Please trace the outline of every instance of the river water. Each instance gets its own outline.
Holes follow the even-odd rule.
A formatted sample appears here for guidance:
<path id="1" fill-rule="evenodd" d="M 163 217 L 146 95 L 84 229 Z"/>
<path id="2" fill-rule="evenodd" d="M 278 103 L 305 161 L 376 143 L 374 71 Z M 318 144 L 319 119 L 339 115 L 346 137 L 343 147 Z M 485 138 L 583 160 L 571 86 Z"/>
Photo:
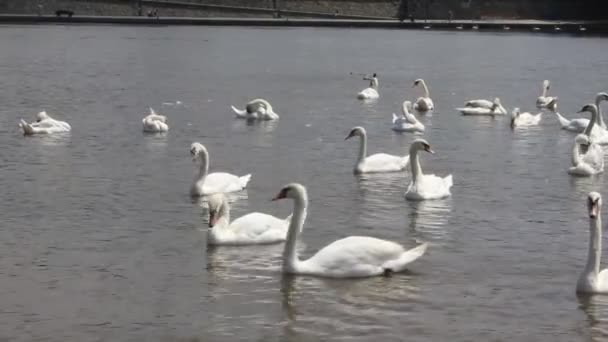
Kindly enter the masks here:
<path id="1" fill-rule="evenodd" d="M 533 111 L 543 78 L 552 80 L 551 93 L 560 97 L 560 113 L 570 117 L 600 91 L 607 91 L 608 49 L 605 39 L 537 34 L 344 29 L 87 26 L 0 26 L 0 143 L 2 147 L 0 187 L 0 339 L 14 341 L 343 341 L 572 341 L 605 340 L 608 336 L 608 298 L 577 298 L 573 288 L 586 260 L 588 233 L 585 197 L 590 190 L 603 192 L 606 175 L 578 179 L 568 175 L 573 134 L 560 130 L 556 118 L 547 112 L 538 128 L 511 131 L 507 119 L 463 117 L 453 110 L 467 99 L 500 96 L 505 107 Z M 194 172 L 188 146 L 198 140 L 209 148 L 212 169 L 254 175 L 248 189 L 233 203 L 232 218 L 255 210 L 287 217 L 291 201 L 269 202 L 286 182 L 299 182 L 307 186 L 311 203 L 302 241 L 301 255 L 306 258 L 331 241 L 350 235 L 368 235 L 397 241 L 409 247 L 428 242 L 429 251 L 404 274 L 359 280 L 329 280 L 303 276 L 283 276 L 280 270 L 282 246 L 206 248 L 207 213 L 204 204 L 191 200 L 188 193 Z M 414 135 L 391 132 L 391 112 L 399 112 L 401 102 L 421 95 L 410 83 L 422 76 L 430 87 L 437 111 L 419 119 L 428 127 L 425 136 L 437 154 L 421 156 L 425 172 L 455 175 L 452 199 L 414 203 L 403 200 L 409 177 L 407 173 L 362 177 L 351 174 L 359 143 L 343 140 L 352 126 L 363 125 L 369 134 L 369 151 L 405 154 Z M 71 124 L 74 130 L 68 135 L 23 137 L 17 127 L 18 118 L 29 120 L 42 109 Z M 268 98 L 282 118 L 276 123 L 251 124 L 234 119 L 229 105 L 241 106 L 254 97 Z M 171 129 L 167 135 L 143 135 L 140 122 L 150 106 L 168 116 Z M 375 103 L 359 103 L 354 95 L 367 84 L 358 73 L 379 74 L 381 99 Z"/>

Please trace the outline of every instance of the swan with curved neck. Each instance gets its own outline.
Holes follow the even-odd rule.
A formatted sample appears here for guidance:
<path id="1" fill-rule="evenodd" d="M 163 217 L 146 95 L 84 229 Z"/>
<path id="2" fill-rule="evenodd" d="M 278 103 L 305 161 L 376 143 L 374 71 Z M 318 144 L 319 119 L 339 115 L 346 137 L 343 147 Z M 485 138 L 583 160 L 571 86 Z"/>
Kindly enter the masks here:
<path id="1" fill-rule="evenodd" d="M 601 214 L 602 198 L 600 194 L 596 192 L 590 192 L 587 197 L 587 206 L 590 223 L 590 235 L 588 249 L 588 255 L 586 264 L 578 280 L 576 287 L 576 293 L 582 293 L 595 294 L 608 293 L 608 270 L 605 269 L 600 271 L 601 256 L 602 248 L 602 227 Z"/>
<path id="2" fill-rule="evenodd" d="M 237 245 L 270 244 L 285 241 L 291 217 L 283 219 L 267 214 L 256 212 L 244 215 L 231 222 L 230 219 L 230 206 L 227 197 L 222 193 L 210 195 L 208 199 L 209 211 L 209 227 L 212 228 L 208 231 L 207 244 L 212 245 Z"/>
<path id="3" fill-rule="evenodd" d="M 35 121 L 31 123 L 27 123 L 25 120 L 21 119 L 18 126 L 22 129 L 24 135 L 45 134 L 49 134 L 67 132 L 71 132 L 71 126 L 67 122 L 56 120 L 49 116 L 46 111 L 42 111 L 37 114 Z"/>
<path id="4" fill-rule="evenodd" d="M 583 132 L 589 123 L 589 119 L 585 118 L 578 118 L 570 120 L 567 119 L 557 112 L 557 103 L 558 97 L 554 97 L 552 101 L 545 107 L 556 115 L 562 129 L 570 131 L 579 133 Z M 601 92 L 596 95 L 595 104 L 597 108 L 598 115 L 596 125 L 600 128 L 606 130 L 606 125 L 604 121 L 601 109 L 601 102 L 608 101 L 608 93 L 604 92 Z"/>
<path id="5" fill-rule="evenodd" d="M 528 112 L 521 112 L 519 108 L 514 108 L 512 114 L 510 123 L 510 127 L 513 129 L 517 127 L 525 127 L 534 126 L 539 124 L 542 118 L 542 112 L 535 114 L 535 115 Z"/>
<path id="6" fill-rule="evenodd" d="M 489 116 L 502 115 L 508 114 L 506 110 L 502 105 L 499 98 L 495 98 L 494 102 L 492 102 L 490 106 L 486 108 L 485 106 L 481 106 L 482 102 L 478 103 L 480 106 L 467 106 L 459 108 L 456 108 L 456 110 L 460 111 L 462 115 L 485 115 Z M 484 100 L 473 100 L 475 101 L 486 101 Z"/>
<path id="7" fill-rule="evenodd" d="M 594 104 L 590 104 L 583 107 L 580 112 L 589 111 L 592 115 L 588 125 L 583 133 L 578 135 L 575 139 L 572 155 L 572 166 L 568 171 L 569 174 L 581 176 L 591 176 L 603 172 L 604 168 L 604 153 L 602 147 L 593 141 L 592 134 L 594 131 L 594 126 L 597 119 L 597 112 Z"/>
<path id="8" fill-rule="evenodd" d="M 167 119 L 166 116 L 159 115 L 155 112 L 153 108 L 149 108 L 150 112 L 147 116 L 142 119 L 143 129 L 144 132 L 155 133 L 163 132 L 167 132 L 169 128 L 168 124 L 166 123 Z"/>
<path id="9" fill-rule="evenodd" d="M 243 111 L 233 106 L 230 106 L 235 113 L 237 118 L 245 119 L 258 120 L 274 120 L 279 119 L 279 115 L 274 112 L 272 106 L 269 102 L 264 99 L 254 99 L 246 104 L 246 107 Z"/>
<path id="10" fill-rule="evenodd" d="M 359 154 L 354 169 L 354 174 L 389 172 L 394 172 L 404 170 L 408 164 L 408 156 L 396 156 L 383 153 L 379 153 L 367 156 L 367 135 L 365 129 L 362 127 L 353 127 L 345 139 L 346 140 L 356 136 L 360 136 Z"/>
<path id="11" fill-rule="evenodd" d="M 412 179 L 405 194 L 406 199 L 411 200 L 422 200 L 439 199 L 451 196 L 450 189 L 453 184 L 452 176 L 451 174 L 443 178 L 437 176 L 433 174 L 425 174 L 423 173 L 419 159 L 419 151 L 424 151 L 433 154 L 430 144 L 425 139 L 417 139 L 410 145 L 410 161 L 411 175 Z"/>
<path id="12" fill-rule="evenodd" d="M 320 250 L 308 260 L 300 260 L 297 253 L 297 246 L 298 236 L 302 230 L 304 224 L 308 201 L 307 193 L 305 187 L 296 183 L 291 183 L 283 187 L 273 200 L 289 198 L 294 200 L 294 208 L 288 231 L 283 253 L 283 269 L 284 273 L 309 275 L 334 278 L 344 278 L 367 277 L 382 275 L 389 275 L 394 272 L 401 272 L 410 264 L 425 253 L 427 245 L 423 244 L 406 251 L 403 246 L 394 242 L 365 236 L 352 236 L 335 241 Z"/>
<path id="13" fill-rule="evenodd" d="M 201 196 L 210 195 L 216 193 L 223 193 L 240 191 L 245 189 L 251 177 L 251 174 L 239 177 L 230 173 L 220 172 L 209 173 L 209 155 L 207 149 L 201 144 L 196 142 L 191 145 L 190 152 L 194 162 L 199 162 L 199 171 L 190 189 L 191 196 Z"/>
<path id="14" fill-rule="evenodd" d="M 434 105 L 432 100 L 430 96 L 429 88 L 428 87 L 423 79 L 416 79 L 411 87 L 422 86 L 424 92 L 423 96 L 417 99 L 414 104 L 414 109 L 421 112 L 425 112 L 434 109 Z"/>
<path id="15" fill-rule="evenodd" d="M 379 98 L 378 88 L 379 84 L 378 80 L 377 75 L 375 72 L 371 77 L 365 77 L 364 80 L 370 80 L 369 87 L 363 90 L 357 94 L 357 99 L 363 100 L 370 99 L 375 99 Z"/>
<path id="16" fill-rule="evenodd" d="M 425 126 L 412 114 L 408 111 L 412 108 L 410 101 L 404 101 L 402 105 L 402 116 L 400 117 L 393 113 L 393 122 L 392 130 L 399 132 L 425 132 Z"/>
<path id="17" fill-rule="evenodd" d="M 542 95 L 537 98 L 536 104 L 537 108 L 546 108 L 549 103 L 553 100 L 553 97 L 548 96 L 547 94 L 550 88 L 550 84 L 549 80 L 544 80 L 543 83 L 543 88 Z"/>

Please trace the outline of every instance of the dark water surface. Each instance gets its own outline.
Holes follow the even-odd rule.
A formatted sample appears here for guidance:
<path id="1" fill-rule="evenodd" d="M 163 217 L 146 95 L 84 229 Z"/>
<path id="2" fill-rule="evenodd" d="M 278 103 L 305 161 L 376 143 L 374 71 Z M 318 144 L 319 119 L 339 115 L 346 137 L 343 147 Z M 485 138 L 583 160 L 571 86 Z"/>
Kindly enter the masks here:
<path id="1" fill-rule="evenodd" d="M 539 128 L 511 132 L 506 119 L 463 117 L 454 111 L 465 99 L 500 96 L 505 107 L 533 111 L 543 78 L 552 80 L 552 94 L 560 97 L 560 112 L 569 117 L 599 91 L 608 91 L 608 46 L 605 39 L 564 36 L 383 30 L 93 26 L 0 26 L 0 189 L 0 337 L 13 341 L 314 341 L 318 340 L 381 341 L 579 341 L 608 339 L 608 298 L 577 299 L 573 288 L 586 260 L 588 232 L 584 195 L 593 189 L 603 192 L 606 175 L 578 179 L 566 175 L 574 135 L 560 130 L 556 118 L 546 113 Z M 287 182 L 299 181 L 308 187 L 311 204 L 302 239 L 305 258 L 333 240 L 350 235 L 367 235 L 394 240 L 409 246 L 428 241 L 429 251 L 406 274 L 361 280 L 327 280 L 308 277 L 283 277 L 280 271 L 282 245 L 240 248 L 206 248 L 206 210 L 187 196 L 194 170 L 188 150 L 192 141 L 204 142 L 211 155 L 211 169 L 254 174 L 248 190 L 233 205 L 232 218 L 257 210 L 285 217 L 291 210 L 291 202 L 272 203 L 268 200 Z M 414 135 L 391 132 L 391 112 L 398 112 L 402 101 L 420 95 L 410 84 L 418 76 L 427 79 L 437 110 L 432 116 L 421 117 L 436 155 L 423 155 L 424 171 L 455 176 L 452 199 L 411 204 L 402 198 L 410 176 L 405 173 L 359 178 L 351 173 L 359 144 L 342 140 L 352 126 L 363 125 L 369 133 L 369 151 L 405 154 Z M 16 125 L 20 117 L 30 120 L 42 108 L 73 125 L 71 135 L 22 137 Z M 229 107 L 256 97 L 268 98 L 282 118 L 276 123 L 249 124 L 234 119 Z M 141 134 L 141 120 L 150 105 L 169 117 L 170 133 L 158 136 Z M 378 72 L 381 101 L 364 105 L 353 98 L 367 83 L 350 73 Z M 182 106 L 162 105 L 179 100 Z"/>

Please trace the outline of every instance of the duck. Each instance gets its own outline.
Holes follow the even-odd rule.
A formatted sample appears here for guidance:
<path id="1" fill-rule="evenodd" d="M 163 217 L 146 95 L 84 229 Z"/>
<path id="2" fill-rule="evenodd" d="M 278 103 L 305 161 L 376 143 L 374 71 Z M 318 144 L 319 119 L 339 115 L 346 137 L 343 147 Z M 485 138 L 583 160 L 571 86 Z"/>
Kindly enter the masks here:
<path id="1" fill-rule="evenodd" d="M 66 122 L 53 119 L 46 111 L 42 111 L 37 114 L 35 122 L 29 123 L 22 119 L 20 121 L 19 126 L 22 130 L 24 135 L 45 134 L 50 134 L 67 132 L 71 132 L 71 126 Z"/>
<path id="2" fill-rule="evenodd" d="M 511 116 L 510 127 L 513 129 L 517 127 L 523 127 L 534 126 L 539 124 L 542 118 L 542 113 L 532 114 L 528 112 L 521 112 L 519 108 L 514 108 Z"/>
<path id="3" fill-rule="evenodd" d="M 425 151 L 429 153 L 434 154 L 429 143 L 424 139 L 417 139 L 411 144 L 409 153 L 411 174 L 412 179 L 405 194 L 405 199 L 416 201 L 424 200 L 441 199 L 451 196 L 450 190 L 453 184 L 453 178 L 451 174 L 445 177 L 439 177 L 433 174 L 423 174 L 418 155 L 419 151 Z"/>
<path id="4" fill-rule="evenodd" d="M 430 97 L 430 93 L 428 87 L 423 79 L 416 79 L 411 87 L 422 86 L 424 91 L 424 95 L 416 100 L 414 104 L 414 108 L 416 111 L 423 112 L 429 111 L 434 109 L 434 105 L 432 100 Z"/>
<path id="5" fill-rule="evenodd" d="M 195 142 L 191 144 L 190 152 L 194 162 L 199 162 L 199 171 L 191 187 L 190 194 L 194 197 L 211 195 L 217 193 L 225 193 L 241 191 L 246 188 L 251 178 L 251 173 L 241 177 L 225 172 L 219 172 L 209 173 L 209 154 L 205 146 L 198 142 Z"/>
<path id="6" fill-rule="evenodd" d="M 378 74 L 374 73 L 371 78 L 365 77 L 364 76 L 364 80 L 370 80 L 369 87 L 361 91 L 357 94 L 357 99 L 362 100 L 366 100 L 377 99 L 379 98 L 378 87 L 379 85 L 377 75 Z"/>
<path id="7" fill-rule="evenodd" d="M 212 228 L 208 231 L 207 240 L 207 245 L 244 245 L 267 244 L 279 243 L 285 241 L 289 224 L 291 219 L 291 215 L 283 219 L 265 213 L 255 212 L 244 215 L 231 222 L 230 219 L 230 204 L 225 194 L 221 193 L 217 193 L 208 196 L 209 218 L 209 227 Z"/>
<path id="8" fill-rule="evenodd" d="M 354 174 L 372 173 L 395 172 L 405 170 L 409 162 L 408 156 L 397 156 L 384 153 L 379 153 L 367 156 L 367 135 L 366 130 L 362 127 L 358 126 L 353 128 L 345 138 L 347 140 L 358 135 L 360 138 L 359 154 L 353 170 Z"/>
<path id="9" fill-rule="evenodd" d="M 542 95 L 537 98 L 536 104 L 537 108 L 541 109 L 542 108 L 547 108 L 547 106 L 553 99 L 554 98 L 547 95 L 547 94 L 550 88 L 550 84 L 549 80 L 544 80 L 543 83 L 543 88 Z"/>
<path id="10" fill-rule="evenodd" d="M 236 115 L 236 117 L 241 119 L 262 120 L 275 120 L 279 119 L 279 115 L 274 112 L 271 104 L 267 100 L 259 98 L 260 99 L 255 99 L 248 102 L 245 109 L 241 110 L 234 106 L 230 106 Z"/>
<path id="11" fill-rule="evenodd" d="M 473 105 L 468 106 L 465 102 L 465 107 L 457 108 L 455 109 L 461 112 L 462 115 L 486 115 L 490 116 L 503 115 L 507 114 L 506 110 L 502 105 L 499 98 L 496 98 L 491 104 L 491 105 L 486 107 L 486 103 L 481 101 L 488 101 L 486 100 L 473 100 L 466 103 L 473 102 Z"/>
<path id="12" fill-rule="evenodd" d="M 602 250 L 602 222 L 601 217 L 602 197 L 600 193 L 594 191 L 589 193 L 587 196 L 586 202 L 589 219 L 590 238 L 589 239 L 587 260 L 584 268 L 580 275 L 576 285 L 576 292 L 583 294 L 604 294 L 608 293 L 608 269 L 600 270 L 600 266 Z"/>
<path id="13" fill-rule="evenodd" d="M 423 256 L 427 249 L 426 242 L 411 249 L 405 249 L 402 245 L 395 242 L 367 236 L 351 236 L 335 241 L 321 249 L 307 260 L 300 260 L 297 251 L 298 238 L 303 228 L 308 204 L 308 197 L 306 189 L 303 185 L 296 183 L 291 183 L 284 186 L 272 200 L 290 199 L 294 200 L 294 207 L 287 235 L 282 258 L 282 269 L 285 274 L 305 275 L 328 278 L 357 278 L 379 276 L 389 276 L 397 272 L 405 271 L 410 264 Z"/>
<path id="14" fill-rule="evenodd" d="M 547 105 L 547 109 L 554 113 L 557 117 L 559 122 L 562 129 L 573 132 L 579 133 L 583 132 L 589 123 L 589 119 L 585 118 L 578 118 L 569 120 L 562 116 L 557 110 L 557 105 L 558 97 L 554 97 L 552 101 Z M 604 92 L 601 92 L 596 94 L 595 103 L 597 110 L 598 114 L 597 119 L 596 126 L 605 130 L 608 129 L 603 119 L 601 108 L 601 101 L 608 101 L 608 93 Z"/>
<path id="15" fill-rule="evenodd" d="M 408 111 L 411 110 L 412 106 L 410 101 L 404 101 L 402 105 L 402 116 L 400 117 L 394 113 L 392 114 L 393 118 L 392 123 L 392 130 L 398 132 L 421 132 L 421 133 L 425 131 L 425 126 L 413 115 Z"/>
<path id="16" fill-rule="evenodd" d="M 169 128 L 168 124 L 166 123 L 167 119 L 166 116 L 159 115 L 155 112 L 153 108 L 149 107 L 150 113 L 142 119 L 143 128 L 143 132 L 154 133 L 167 132 Z"/>

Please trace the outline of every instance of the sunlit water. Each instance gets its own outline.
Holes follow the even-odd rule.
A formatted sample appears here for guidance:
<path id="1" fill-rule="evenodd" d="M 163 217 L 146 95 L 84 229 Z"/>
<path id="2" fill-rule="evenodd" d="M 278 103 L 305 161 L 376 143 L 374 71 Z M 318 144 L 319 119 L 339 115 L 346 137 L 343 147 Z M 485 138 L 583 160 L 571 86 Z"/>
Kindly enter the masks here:
<path id="1" fill-rule="evenodd" d="M 604 340 L 608 335 L 608 301 L 599 297 L 578 299 L 573 289 L 586 258 L 588 228 L 584 202 L 587 191 L 603 191 L 605 175 L 578 179 L 567 175 L 573 134 L 560 130 L 556 118 L 546 113 L 539 128 L 511 131 L 506 119 L 463 117 L 453 110 L 467 99 L 500 96 L 505 107 L 532 111 L 544 78 L 552 81 L 551 93 L 560 97 L 560 112 L 569 118 L 599 91 L 607 91 L 608 49 L 605 39 L 541 35 L 429 32 L 399 30 L 92 26 L 0 26 L 0 143 L 2 147 L 0 213 L 0 338 L 9 340 L 98 341 L 293 341 L 338 340 L 361 341 L 547 341 Z M 232 217 L 259 210 L 283 217 L 290 213 L 292 202 L 269 202 L 286 182 L 306 184 L 311 202 L 300 253 L 306 257 L 333 240 L 350 235 L 368 235 L 397 241 L 409 247 L 428 241 L 429 252 L 402 275 L 360 280 L 326 280 L 308 277 L 285 277 L 280 273 L 282 245 L 210 249 L 206 247 L 207 209 L 187 196 L 194 171 L 188 148 L 192 141 L 204 142 L 211 155 L 211 169 L 254 175 L 247 191 L 234 199 Z M 342 140 L 352 126 L 363 125 L 369 134 L 369 151 L 405 154 L 414 135 L 391 132 L 391 112 L 399 112 L 401 102 L 421 95 L 410 83 L 420 76 L 428 82 L 437 110 L 419 119 L 428 127 L 425 135 L 437 154 L 422 156 L 423 170 L 441 175 L 454 174 L 453 198 L 412 204 L 403 198 L 410 176 L 405 173 L 357 177 L 351 173 L 359 143 Z M 16 127 L 20 117 L 30 120 L 42 108 L 72 124 L 72 134 L 23 138 Z M 256 97 L 268 98 L 282 118 L 276 123 L 251 124 L 234 119 L 229 107 Z M 168 116 L 171 129 L 167 135 L 143 135 L 140 122 L 150 106 Z M 364 105 L 353 97 L 368 84 L 357 73 L 379 74 L 381 99 Z"/>

